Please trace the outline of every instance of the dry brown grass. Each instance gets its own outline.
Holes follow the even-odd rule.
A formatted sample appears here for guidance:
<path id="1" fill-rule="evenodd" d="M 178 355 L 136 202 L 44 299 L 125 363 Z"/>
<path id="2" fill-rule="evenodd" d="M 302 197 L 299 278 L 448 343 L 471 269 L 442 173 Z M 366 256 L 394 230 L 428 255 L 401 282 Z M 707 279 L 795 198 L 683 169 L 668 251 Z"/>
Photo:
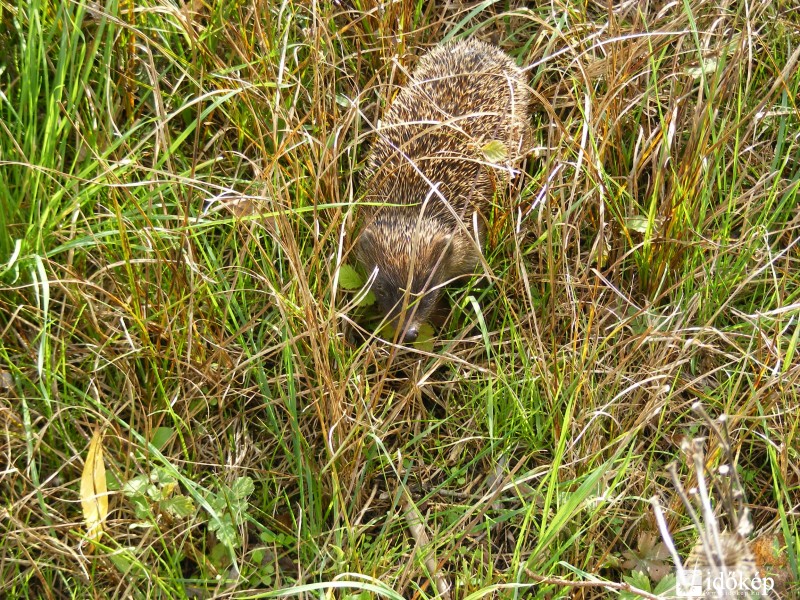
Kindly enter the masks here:
<path id="1" fill-rule="evenodd" d="M 405 598 L 431 597 L 444 580 L 454 598 L 513 595 L 513 583 L 528 597 L 600 598 L 615 593 L 599 585 L 569 588 L 590 573 L 619 584 L 629 574 L 621 557 L 644 534 L 658 531 L 647 498 L 660 495 L 676 543 L 685 556 L 697 538 L 666 472 L 684 437 L 703 435 L 702 422 L 689 409 L 699 399 L 711 415 L 726 414 L 758 541 L 777 545 L 768 567 L 796 581 L 800 490 L 798 459 L 799 251 L 798 16 L 789 4 L 688 1 L 680 3 L 429 3 L 402 2 L 122 4 L 99 11 L 83 5 L 0 5 L 0 22 L 21 24 L 9 28 L 0 129 L 0 438 L 5 465 L 0 470 L 0 584 L 9 597 L 141 597 L 313 595 L 297 585 L 355 581 L 342 598 L 377 592 L 354 572 Z M 369 309 L 351 306 L 355 293 L 339 286 L 336 268 L 350 259 L 354 210 L 371 130 L 421 52 L 446 38 L 467 35 L 492 40 L 528 66 L 537 103 L 537 150 L 517 191 L 492 216 L 487 276 L 449 294 L 453 310 L 429 352 L 369 338 Z M 78 490 L 88 443 L 97 427 L 103 430 L 112 506 L 100 545 L 85 542 Z M 153 478 L 143 515 L 121 487 L 137 478 Z M 422 549 L 406 518 L 410 501 L 420 513 L 431 546 Z M 246 508 L 237 507 L 229 492 L 243 476 L 256 484 Z M 168 503 L 183 496 L 194 505 L 190 515 L 175 516 Z M 229 521 L 237 539 L 227 547 L 213 528 Z M 706 451 L 709 468 L 722 460 L 712 441 Z M 231 509 L 215 509 L 214 498 L 226 496 Z M 18 238 L 21 252 L 6 268 Z M 440 570 L 430 574 L 429 550 Z M 50 86 L 26 89 L 34 79 Z M 41 21 L 41 36 L 27 27 Z"/>

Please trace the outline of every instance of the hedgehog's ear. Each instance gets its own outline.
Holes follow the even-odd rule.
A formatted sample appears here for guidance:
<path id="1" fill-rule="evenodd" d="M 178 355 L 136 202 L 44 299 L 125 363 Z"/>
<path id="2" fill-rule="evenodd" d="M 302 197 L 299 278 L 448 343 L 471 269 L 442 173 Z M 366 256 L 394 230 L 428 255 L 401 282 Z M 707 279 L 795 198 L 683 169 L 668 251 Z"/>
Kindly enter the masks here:
<path id="1" fill-rule="evenodd" d="M 374 247 L 376 240 L 375 235 L 370 226 L 366 226 L 358 234 L 355 241 L 355 246 L 356 258 L 362 261 L 367 259 L 367 249 Z"/>
<path id="2" fill-rule="evenodd" d="M 480 262 L 480 253 L 476 246 L 475 241 L 469 236 L 455 232 L 449 236 L 451 240 L 443 257 L 443 264 L 446 264 L 451 274 L 464 274 L 472 272 Z"/>
<path id="3" fill-rule="evenodd" d="M 361 238 L 370 239 L 374 238 L 373 228 L 371 223 L 365 223 L 362 227 L 358 235 L 358 239 L 363 239 Z"/>
<path id="4" fill-rule="evenodd" d="M 437 246 L 436 252 L 441 255 L 442 255 L 445 260 L 451 255 L 453 249 L 454 241 L 452 233 L 440 234 L 442 235 L 437 236 L 436 242 Z"/>
<path id="5" fill-rule="evenodd" d="M 441 273 L 443 267 L 449 262 L 451 253 L 451 235 L 442 233 L 438 233 L 418 250 L 430 266 L 438 265 L 436 269 L 438 273 Z"/>
<path id="6" fill-rule="evenodd" d="M 434 241 L 431 249 L 435 263 L 438 263 L 437 272 L 437 278 L 446 277 L 448 273 L 452 270 L 453 257 L 458 254 L 455 247 L 458 241 L 456 237 L 451 233 L 438 235 Z"/>

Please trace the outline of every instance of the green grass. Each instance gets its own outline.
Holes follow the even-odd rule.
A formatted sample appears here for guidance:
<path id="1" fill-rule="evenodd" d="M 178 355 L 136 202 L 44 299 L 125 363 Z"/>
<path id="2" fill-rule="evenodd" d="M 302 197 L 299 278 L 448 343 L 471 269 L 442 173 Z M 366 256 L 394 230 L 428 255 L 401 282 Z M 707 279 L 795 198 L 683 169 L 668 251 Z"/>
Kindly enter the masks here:
<path id="1" fill-rule="evenodd" d="M 634 576 L 625 556 L 646 550 L 641 535 L 659 535 L 649 498 L 660 497 L 674 543 L 685 558 L 698 536 L 666 470 L 675 461 L 687 489 L 698 477 L 680 441 L 705 436 L 708 469 L 726 461 L 720 442 L 691 407 L 698 400 L 711 416 L 725 414 L 754 527 L 753 546 L 772 550 L 762 567 L 796 595 L 799 570 L 800 284 L 800 97 L 798 13 L 789 2 L 746 4 L 689 0 L 660 9 L 662 4 L 550 3 L 531 9 L 490 0 L 464 9 L 448 3 L 164 2 L 0 2 L 0 433 L 0 593 L 6 597 L 248 597 L 431 598 L 445 585 L 453 598 L 606 598 L 656 583 Z M 493 40 L 530 69 L 537 148 L 516 191 L 494 210 L 487 259 L 493 273 L 448 293 L 453 310 L 428 348 L 402 349 L 358 332 L 370 311 L 350 305 L 358 293 L 337 281 L 337 265 L 350 263 L 355 209 L 372 127 L 417 56 L 441 40 L 474 35 Z M 101 430 L 111 509 L 100 541 L 87 541 L 79 491 L 89 441 Z"/>

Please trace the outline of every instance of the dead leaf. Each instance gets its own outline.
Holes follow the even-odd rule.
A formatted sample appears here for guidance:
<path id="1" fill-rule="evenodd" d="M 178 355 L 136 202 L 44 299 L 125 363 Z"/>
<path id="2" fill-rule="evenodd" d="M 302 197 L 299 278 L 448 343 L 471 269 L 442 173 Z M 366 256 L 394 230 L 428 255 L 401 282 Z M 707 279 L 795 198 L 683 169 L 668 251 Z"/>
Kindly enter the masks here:
<path id="1" fill-rule="evenodd" d="M 489 162 L 497 164 L 504 162 L 508 157 L 509 154 L 508 149 L 502 141 L 498 140 L 493 140 L 485 144 L 481 149 L 485 157 Z"/>
<path id="2" fill-rule="evenodd" d="M 642 532 L 638 535 L 637 550 L 631 550 L 624 552 L 622 556 L 626 560 L 621 564 L 622 568 L 646 573 L 655 582 L 659 582 L 672 571 L 671 566 L 664 561 L 670 556 L 667 548 L 654 533 Z"/>
<path id="3" fill-rule="evenodd" d="M 634 231 L 641 234 L 645 234 L 647 230 L 649 221 L 648 221 L 647 217 L 637 216 L 633 216 L 626 218 L 625 223 L 627 229 Z"/>
<path id="4" fill-rule="evenodd" d="M 87 531 L 87 537 L 94 541 L 99 539 L 108 513 L 108 498 L 102 446 L 102 435 L 100 431 L 96 431 L 90 443 L 81 479 L 80 494 L 82 509 Z"/>
<path id="5" fill-rule="evenodd" d="M 642 234 L 646 233 L 650 224 L 650 219 L 645 216 L 637 216 L 626 217 L 625 221 L 625 225 L 628 230 Z M 652 230 L 656 231 L 660 230 L 664 222 L 664 217 L 656 216 L 652 222 Z"/>
<path id="6" fill-rule="evenodd" d="M 702 76 L 714 73 L 717 69 L 718 61 L 714 56 L 703 60 L 702 64 L 695 68 L 687 68 L 686 73 L 694 79 L 698 79 Z"/>
<path id="7" fill-rule="evenodd" d="M 10 372 L 0 370 L 0 390 L 14 390 L 14 381 L 13 377 Z"/>

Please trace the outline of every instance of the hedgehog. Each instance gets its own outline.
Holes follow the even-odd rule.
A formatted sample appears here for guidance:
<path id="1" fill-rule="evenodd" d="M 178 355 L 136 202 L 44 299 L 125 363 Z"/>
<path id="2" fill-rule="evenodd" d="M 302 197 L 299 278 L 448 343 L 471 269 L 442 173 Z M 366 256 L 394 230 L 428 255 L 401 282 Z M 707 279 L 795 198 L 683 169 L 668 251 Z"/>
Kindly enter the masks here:
<path id="1" fill-rule="evenodd" d="M 503 191 L 529 146 L 531 92 L 522 69 L 498 47 L 476 40 L 466 40 L 439 46 L 420 58 L 407 83 L 399 91 L 378 126 L 365 171 L 363 201 L 357 217 L 361 226 L 354 245 L 357 259 L 373 279 L 372 288 L 382 314 L 393 323 L 404 343 L 416 341 L 421 323 L 426 322 L 438 304 L 443 286 L 458 278 L 474 274 L 481 262 L 486 228 L 485 217 L 496 193 Z"/>

